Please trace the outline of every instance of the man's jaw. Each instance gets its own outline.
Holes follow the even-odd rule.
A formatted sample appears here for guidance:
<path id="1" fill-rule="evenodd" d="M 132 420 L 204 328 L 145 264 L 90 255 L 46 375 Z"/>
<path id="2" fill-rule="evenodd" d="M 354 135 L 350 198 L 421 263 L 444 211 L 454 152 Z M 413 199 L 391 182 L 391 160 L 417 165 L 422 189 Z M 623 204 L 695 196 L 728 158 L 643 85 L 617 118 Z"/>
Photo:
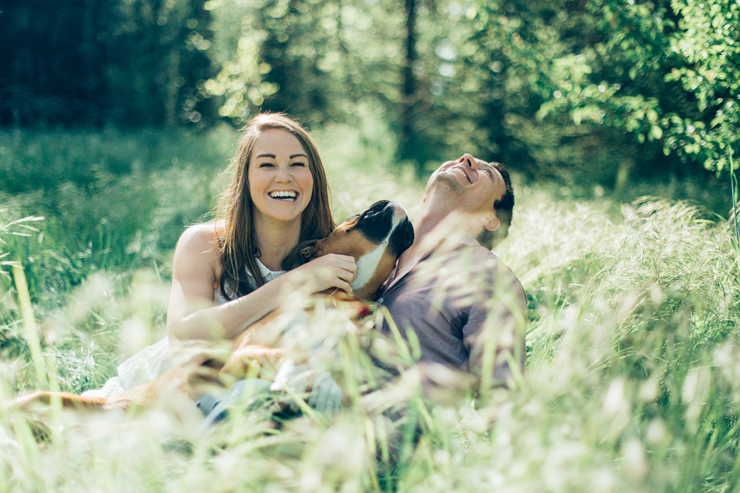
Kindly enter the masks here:
<path id="1" fill-rule="evenodd" d="M 441 192 L 445 191 L 450 192 L 460 193 L 471 185 L 470 179 L 463 169 L 456 168 L 450 168 L 441 171 L 438 175 L 435 181 L 438 187 L 438 191 Z"/>

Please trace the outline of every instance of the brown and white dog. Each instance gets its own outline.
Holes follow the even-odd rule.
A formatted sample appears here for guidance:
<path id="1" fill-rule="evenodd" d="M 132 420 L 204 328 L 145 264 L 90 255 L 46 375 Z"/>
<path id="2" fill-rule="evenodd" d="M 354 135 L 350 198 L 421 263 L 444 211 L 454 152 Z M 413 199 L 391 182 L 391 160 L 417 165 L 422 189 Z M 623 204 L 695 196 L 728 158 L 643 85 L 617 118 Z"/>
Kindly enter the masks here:
<path id="1" fill-rule="evenodd" d="M 281 313 L 279 308 L 248 328 L 234 340 L 233 351 L 227 361 L 221 360 L 206 352 L 195 356 L 185 365 L 175 367 L 153 382 L 132 388 L 120 394 L 107 398 L 85 397 L 69 393 L 38 391 L 16 398 L 14 404 L 24 409 L 37 405 L 47 405 L 54 399 L 59 399 L 64 408 L 81 409 L 113 409 L 146 408 L 165 398 L 173 404 L 193 408 L 195 400 L 215 385 L 225 387 L 236 380 L 244 378 L 254 359 L 259 356 L 280 354 L 282 350 L 274 347 L 280 338 L 270 326 Z M 326 293 L 332 303 L 343 303 L 357 320 L 369 314 L 369 309 L 365 302 L 373 301 L 375 294 L 392 272 L 397 258 L 414 242 L 413 228 L 403 207 L 397 203 L 385 200 L 374 203 L 367 211 L 349 218 L 325 238 L 301 243 L 283 261 L 282 267 L 288 271 L 313 259 L 330 253 L 348 255 L 356 259 L 357 271 L 352 287 L 356 298 L 337 291 Z"/>

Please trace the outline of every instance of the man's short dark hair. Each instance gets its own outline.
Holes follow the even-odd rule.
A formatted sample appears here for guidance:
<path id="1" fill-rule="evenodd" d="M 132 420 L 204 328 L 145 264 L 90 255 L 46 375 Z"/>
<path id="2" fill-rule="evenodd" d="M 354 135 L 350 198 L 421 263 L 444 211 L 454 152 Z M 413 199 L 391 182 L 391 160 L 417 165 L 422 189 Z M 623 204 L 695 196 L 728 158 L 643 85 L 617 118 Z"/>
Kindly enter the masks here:
<path id="1" fill-rule="evenodd" d="M 499 171 L 504 181 L 505 187 L 505 191 L 501 198 L 493 201 L 493 208 L 500 223 L 500 227 L 495 231 L 484 230 L 477 238 L 479 243 L 485 247 L 490 249 L 502 241 L 508 236 L 508 232 L 513 216 L 513 210 L 515 203 L 514 194 L 509 173 L 503 164 L 495 162 L 488 163 Z"/>

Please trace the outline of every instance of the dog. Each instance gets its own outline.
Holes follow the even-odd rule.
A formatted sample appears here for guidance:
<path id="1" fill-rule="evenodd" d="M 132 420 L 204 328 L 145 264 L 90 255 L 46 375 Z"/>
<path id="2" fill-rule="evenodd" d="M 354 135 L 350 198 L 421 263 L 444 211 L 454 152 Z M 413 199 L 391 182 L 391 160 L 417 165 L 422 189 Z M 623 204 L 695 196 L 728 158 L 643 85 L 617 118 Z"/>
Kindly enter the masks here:
<path id="1" fill-rule="evenodd" d="M 183 366 L 175 366 L 158 379 L 150 383 L 132 388 L 111 398 L 86 397 L 64 392 L 38 391 L 16 398 L 14 404 L 24 410 L 37 405 L 48 405 L 57 398 L 66 409 L 107 410 L 151 407 L 159 400 L 166 399 L 178 406 L 195 406 L 195 401 L 215 386 L 225 388 L 232 382 L 244 378 L 252 367 L 255 359 L 261 356 L 281 356 L 284 350 L 274 347 L 281 336 L 270 327 L 284 312 L 279 308 L 248 328 L 235 338 L 232 352 L 225 362 L 206 352 L 198 354 Z M 402 205 L 383 199 L 371 205 L 369 209 L 346 220 L 325 238 L 301 243 L 283 260 L 282 269 L 293 269 L 315 258 L 331 253 L 353 256 L 357 265 L 357 273 L 351 286 L 355 296 L 336 290 L 324 292 L 324 299 L 335 306 L 339 304 L 356 320 L 362 319 L 371 311 L 366 303 L 374 301 L 375 294 L 391 273 L 399 256 L 414 242 L 413 227 Z"/>

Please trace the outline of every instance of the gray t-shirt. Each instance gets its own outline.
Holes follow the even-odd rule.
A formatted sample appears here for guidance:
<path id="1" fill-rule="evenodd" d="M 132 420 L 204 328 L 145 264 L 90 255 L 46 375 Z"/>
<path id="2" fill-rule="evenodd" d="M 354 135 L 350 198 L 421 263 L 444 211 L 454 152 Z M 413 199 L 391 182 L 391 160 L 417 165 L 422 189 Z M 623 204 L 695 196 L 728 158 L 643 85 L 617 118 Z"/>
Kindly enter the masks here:
<path id="1" fill-rule="evenodd" d="M 378 302 L 387 308 L 403 335 L 409 328 L 414 330 L 419 340 L 422 361 L 436 362 L 453 369 L 467 371 L 480 377 L 484 361 L 484 348 L 494 348 L 494 379 L 501 381 L 509 380 L 510 372 L 509 362 L 515 362 L 522 372 L 524 368 L 524 329 L 527 303 L 523 288 L 512 272 L 490 251 L 473 241 L 437 248 L 423 258 L 403 277 L 395 280 L 395 271 L 380 291 Z M 390 330 L 388 324 L 384 322 L 383 333 Z"/>

